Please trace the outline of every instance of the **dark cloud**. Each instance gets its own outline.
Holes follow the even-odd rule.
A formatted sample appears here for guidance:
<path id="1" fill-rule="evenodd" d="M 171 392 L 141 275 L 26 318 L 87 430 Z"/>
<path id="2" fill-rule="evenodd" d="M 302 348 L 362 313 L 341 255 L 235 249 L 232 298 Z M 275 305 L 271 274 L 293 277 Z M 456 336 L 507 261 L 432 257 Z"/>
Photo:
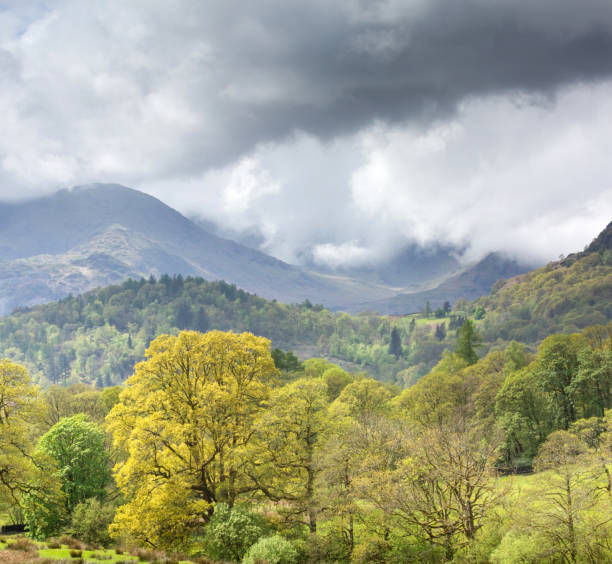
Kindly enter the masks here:
<path id="1" fill-rule="evenodd" d="M 501 221 L 516 227 L 523 216 L 527 225 L 518 240 L 529 240 L 531 229 L 555 223 L 546 208 L 561 178 L 564 193 L 572 192 L 568 178 L 590 185 L 577 233 L 589 233 L 589 222 L 601 221 L 612 172 L 597 148 L 609 145 L 609 128 L 589 115 L 590 108 L 606 113 L 612 75 L 612 3 L 608 0 L 342 0 L 263 0 L 235 1 L 97 0 L 0 1 L 0 197 L 15 198 L 91 181 L 119 182 L 152 192 L 189 213 L 197 212 L 234 233 L 245 231 L 263 239 L 265 249 L 289 260 L 308 255 L 330 263 L 348 257 L 367 262 L 408 241 L 470 246 L 476 236 L 481 253 L 494 245 L 519 246 L 492 235 Z M 496 219 L 481 230 L 482 210 L 464 207 L 465 195 L 487 203 L 487 212 Z M 506 215 L 494 206 L 510 189 L 520 205 L 508 201 Z M 445 206 L 438 220 L 421 217 L 441 199 Z M 568 217 L 575 204 L 555 204 L 555 217 Z M 487 184 L 492 197 L 482 198 L 481 185 Z M 464 221 L 455 220 L 455 210 L 463 210 Z M 541 252 L 556 249 L 553 239 Z M 377 192 L 391 200 L 370 199 Z M 571 136 L 579 129 L 583 144 Z M 558 147 L 559 135 L 568 145 Z"/>

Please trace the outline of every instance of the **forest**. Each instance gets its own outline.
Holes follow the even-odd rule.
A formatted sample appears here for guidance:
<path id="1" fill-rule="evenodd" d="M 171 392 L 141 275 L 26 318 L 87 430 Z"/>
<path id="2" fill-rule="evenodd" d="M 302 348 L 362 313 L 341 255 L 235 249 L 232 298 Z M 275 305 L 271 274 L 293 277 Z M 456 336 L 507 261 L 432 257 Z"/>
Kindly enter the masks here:
<path id="1" fill-rule="evenodd" d="M 453 353 L 447 350 L 431 372 L 407 389 L 348 372 L 320 357 L 299 362 L 294 355 L 276 350 L 273 357 L 269 340 L 249 333 L 184 331 L 155 338 L 125 385 L 99 389 L 85 384 L 34 386 L 25 368 L 7 359 L 0 366 L 0 501 L 13 522 L 25 522 L 39 550 L 67 550 L 70 543 L 80 542 L 80 550 L 97 550 L 96 556 L 160 561 L 297 563 L 302 562 L 603 562 L 612 559 L 612 480 L 609 473 L 612 450 L 612 325 L 595 325 L 577 334 L 547 336 L 533 354 L 518 342 L 479 357 L 480 335 L 473 320 L 465 321 L 458 332 Z"/>

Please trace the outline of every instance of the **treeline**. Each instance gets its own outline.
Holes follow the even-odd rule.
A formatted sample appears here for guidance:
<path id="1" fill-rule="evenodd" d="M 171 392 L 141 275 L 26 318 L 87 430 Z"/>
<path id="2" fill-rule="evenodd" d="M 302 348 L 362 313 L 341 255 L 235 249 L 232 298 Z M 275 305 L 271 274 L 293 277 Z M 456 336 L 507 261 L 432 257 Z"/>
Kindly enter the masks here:
<path id="1" fill-rule="evenodd" d="M 15 513 L 23 512 L 32 533 L 40 538 L 66 529 L 78 535 L 96 535 L 95 542 L 163 548 L 225 561 L 331 562 L 346 563 L 387 562 L 600 562 L 612 560 L 611 486 L 612 440 L 612 326 L 593 326 L 580 334 L 548 336 L 534 355 L 517 343 L 478 359 L 479 333 L 469 320 L 460 328 L 454 353 L 446 352 L 436 367 L 415 385 L 405 390 L 345 371 L 321 358 L 302 363 L 280 351 L 271 356 L 269 341 L 251 334 L 185 332 L 155 339 L 123 389 L 52 388 L 39 392 L 29 384 L 24 369 L 5 360 L 0 365 L 0 476 L 0 500 Z M 77 450 L 69 458 L 56 446 L 62 437 L 78 435 L 84 439 L 67 441 Z M 512 476 L 519 469 L 537 472 L 532 476 Z M 86 519 L 97 519 L 98 527 L 85 527 Z"/>
<path id="2" fill-rule="evenodd" d="M 200 278 L 164 275 L 159 279 L 133 280 L 52 303 L 16 311 L 13 315 L 0 319 L 0 355 L 25 365 L 36 381 L 46 384 L 87 382 L 101 387 L 121 384 L 133 371 L 134 365 L 144 357 L 144 352 L 152 339 L 161 334 L 177 334 L 179 330 L 219 330 L 248 331 L 269 338 L 275 348 L 296 350 L 302 357 L 324 356 L 363 370 L 384 381 L 404 384 L 427 372 L 440 358 L 445 347 L 453 346 L 454 331 L 435 334 L 436 325 L 449 324 L 445 319 L 430 323 L 411 324 L 411 319 L 382 317 L 372 314 L 351 315 L 334 313 L 307 301 L 302 304 L 287 305 L 257 297 L 224 282 L 207 282 Z M 388 353 L 393 327 L 400 332 L 402 351 L 399 355 Z M 416 367 L 408 374 L 397 374 L 411 367 Z"/>

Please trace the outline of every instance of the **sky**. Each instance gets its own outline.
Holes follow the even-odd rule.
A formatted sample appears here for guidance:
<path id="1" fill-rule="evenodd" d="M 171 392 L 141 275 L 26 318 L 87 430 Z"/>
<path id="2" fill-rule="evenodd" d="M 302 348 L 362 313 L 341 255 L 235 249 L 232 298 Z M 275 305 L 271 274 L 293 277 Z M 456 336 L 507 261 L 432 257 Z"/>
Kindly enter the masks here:
<path id="1" fill-rule="evenodd" d="M 608 0 L 365 0 L 129 0 L 36 0 L 0 0 L 0 200 L 30 199 L 66 187 L 94 182 L 116 182 L 150 193 L 190 217 L 200 217 L 228 237 L 249 242 L 287 262 L 333 267 L 352 267 L 388 260 L 408 245 L 453 247 L 468 261 L 495 250 L 542 263 L 583 248 L 612 218 L 612 2 Z"/>

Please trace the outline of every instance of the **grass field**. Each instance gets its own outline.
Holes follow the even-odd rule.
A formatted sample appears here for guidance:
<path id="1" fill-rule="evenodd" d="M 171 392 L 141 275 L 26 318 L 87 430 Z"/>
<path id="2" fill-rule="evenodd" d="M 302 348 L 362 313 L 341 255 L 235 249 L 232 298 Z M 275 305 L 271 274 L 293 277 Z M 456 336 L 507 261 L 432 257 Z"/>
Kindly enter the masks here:
<path id="1" fill-rule="evenodd" d="M 49 548 L 48 543 L 30 541 L 21 535 L 19 536 L 7 536 L 0 538 L 0 564 L 7 562 L 18 562 L 23 564 L 41 559 L 47 560 L 68 561 L 96 564 L 131 563 L 155 560 L 153 557 L 145 558 L 127 553 L 118 553 L 114 549 L 80 550 L 76 551 L 68 546 L 63 544 L 60 548 Z M 14 542 L 19 544 L 26 541 L 30 546 L 31 550 L 22 552 L 22 558 L 18 559 L 14 558 L 15 551 L 10 549 Z M 189 560 L 181 560 L 177 564 L 193 564 Z M 9 549 L 6 553 L 8 558 L 3 558 L 3 549 Z M 157 561 L 169 562 L 173 560 L 165 558 Z"/>

